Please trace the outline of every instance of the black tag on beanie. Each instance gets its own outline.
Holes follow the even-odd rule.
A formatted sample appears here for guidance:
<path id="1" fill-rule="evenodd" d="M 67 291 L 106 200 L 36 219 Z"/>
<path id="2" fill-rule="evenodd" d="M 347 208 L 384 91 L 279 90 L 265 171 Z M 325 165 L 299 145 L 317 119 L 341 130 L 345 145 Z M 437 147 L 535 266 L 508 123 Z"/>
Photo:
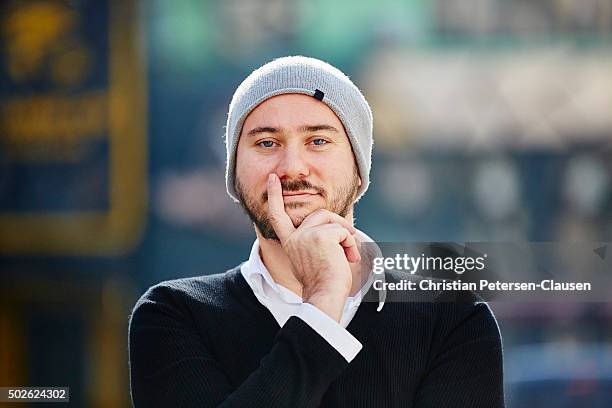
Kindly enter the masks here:
<path id="1" fill-rule="evenodd" d="M 316 89 L 314 94 L 313 96 L 320 101 L 322 101 L 324 96 L 324 93 L 318 89 Z"/>

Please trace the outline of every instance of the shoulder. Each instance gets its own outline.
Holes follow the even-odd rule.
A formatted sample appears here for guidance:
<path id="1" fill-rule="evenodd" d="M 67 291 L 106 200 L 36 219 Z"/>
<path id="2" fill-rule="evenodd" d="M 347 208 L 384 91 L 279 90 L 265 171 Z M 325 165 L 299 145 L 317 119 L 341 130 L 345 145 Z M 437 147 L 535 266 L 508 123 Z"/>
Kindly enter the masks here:
<path id="1" fill-rule="evenodd" d="M 239 268 L 234 268 L 223 273 L 191 277 L 164 281 L 152 286 L 141 297 L 145 299 L 156 298 L 160 296 L 181 297 L 186 299 L 201 300 L 205 300 L 212 295 L 224 290 L 227 286 L 235 277 L 235 275 Z"/>
<path id="2" fill-rule="evenodd" d="M 240 276 L 240 268 L 236 267 L 223 273 L 184 278 L 164 281 L 150 287 L 139 299 L 134 306 L 131 317 L 151 311 L 158 313 L 179 314 L 196 310 L 201 311 L 219 309 L 229 302 L 232 296 L 232 290 Z"/>

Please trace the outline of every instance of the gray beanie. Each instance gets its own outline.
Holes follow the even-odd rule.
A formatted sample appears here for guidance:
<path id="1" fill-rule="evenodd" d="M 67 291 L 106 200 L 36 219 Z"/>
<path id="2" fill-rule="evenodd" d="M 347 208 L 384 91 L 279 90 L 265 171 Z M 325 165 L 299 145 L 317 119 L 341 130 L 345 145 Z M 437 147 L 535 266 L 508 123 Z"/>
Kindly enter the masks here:
<path id="1" fill-rule="evenodd" d="M 238 196 L 235 187 L 235 161 L 238 142 L 245 119 L 253 109 L 266 100 L 274 96 L 284 94 L 302 94 L 311 95 L 330 107 L 343 124 L 352 146 L 362 183 L 357 194 L 357 200 L 364 194 L 368 187 L 373 139 L 372 134 L 373 121 L 370 107 L 362 94 L 349 78 L 338 69 L 320 60 L 301 56 L 291 56 L 277 59 L 264 65 L 253 72 L 242 82 L 235 92 L 230 103 L 225 137 L 227 154 L 226 185 L 228 194 L 236 201 Z"/>

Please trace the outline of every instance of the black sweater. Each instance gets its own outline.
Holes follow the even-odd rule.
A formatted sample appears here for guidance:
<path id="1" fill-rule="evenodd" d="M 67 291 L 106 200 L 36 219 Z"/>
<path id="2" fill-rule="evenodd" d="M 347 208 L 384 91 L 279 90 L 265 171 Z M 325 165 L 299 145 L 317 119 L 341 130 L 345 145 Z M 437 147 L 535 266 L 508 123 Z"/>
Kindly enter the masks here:
<path id="1" fill-rule="evenodd" d="M 149 289 L 136 304 L 130 320 L 129 343 L 131 393 L 134 406 L 201 407 L 432 407 L 498 408 L 504 406 L 502 371 L 502 351 L 499 330 L 490 309 L 470 293 L 460 292 L 451 297 L 463 296 L 459 301 L 437 301 L 436 294 L 422 293 L 423 301 L 398 301 L 390 291 L 382 311 L 376 312 L 377 303 L 366 301 L 374 290 L 370 290 L 347 328 L 364 346 L 350 364 L 321 336 L 298 317 L 291 317 L 281 329 L 273 316 L 257 299 L 237 267 L 225 273 L 163 282 Z M 388 274 L 386 280 L 390 282 L 400 280 L 400 275 Z"/>

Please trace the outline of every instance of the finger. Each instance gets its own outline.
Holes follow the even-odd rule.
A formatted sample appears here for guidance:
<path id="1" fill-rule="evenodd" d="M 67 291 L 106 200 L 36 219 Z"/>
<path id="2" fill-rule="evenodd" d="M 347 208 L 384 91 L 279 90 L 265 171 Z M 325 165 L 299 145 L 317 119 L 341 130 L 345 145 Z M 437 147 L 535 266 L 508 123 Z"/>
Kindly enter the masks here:
<path id="1" fill-rule="evenodd" d="M 285 211 L 281 184 L 276 174 L 271 173 L 268 177 L 267 189 L 268 201 L 268 214 L 270 222 L 281 242 L 284 242 L 295 229 L 291 220 L 291 219 Z"/>
<path id="2" fill-rule="evenodd" d="M 340 243 L 343 247 L 347 260 L 351 263 L 356 263 L 361 261 L 361 257 L 359 251 L 356 241 L 353 235 L 347 233 L 345 239 Z"/>
<path id="3" fill-rule="evenodd" d="M 337 223 L 348 229 L 351 234 L 355 234 L 356 230 L 354 226 L 347 220 L 339 215 L 328 210 L 320 209 L 308 215 L 301 223 L 300 228 L 308 228 L 313 227 L 319 225 L 330 223 Z"/>
<path id="4" fill-rule="evenodd" d="M 351 259 L 356 259 L 355 255 L 360 255 L 357 257 L 361 258 L 360 253 L 361 246 L 361 242 L 357 238 L 355 234 L 351 234 L 347 227 L 335 222 L 333 223 L 325 224 L 314 227 L 312 227 L 318 230 L 322 230 L 329 234 L 335 234 L 336 238 L 339 242 L 339 243 L 344 241 L 346 236 L 345 231 L 348 232 L 348 236 L 350 237 L 350 243 L 354 242 L 356 246 L 349 245 L 345 245 L 345 251 L 351 254 Z"/>
<path id="5" fill-rule="evenodd" d="M 317 227 L 326 230 L 326 233 L 333 234 L 338 242 L 343 248 L 346 257 L 349 262 L 353 263 L 360 262 L 361 258 L 357 241 L 355 238 L 345 227 L 338 224 L 330 224 L 328 225 Z"/>

